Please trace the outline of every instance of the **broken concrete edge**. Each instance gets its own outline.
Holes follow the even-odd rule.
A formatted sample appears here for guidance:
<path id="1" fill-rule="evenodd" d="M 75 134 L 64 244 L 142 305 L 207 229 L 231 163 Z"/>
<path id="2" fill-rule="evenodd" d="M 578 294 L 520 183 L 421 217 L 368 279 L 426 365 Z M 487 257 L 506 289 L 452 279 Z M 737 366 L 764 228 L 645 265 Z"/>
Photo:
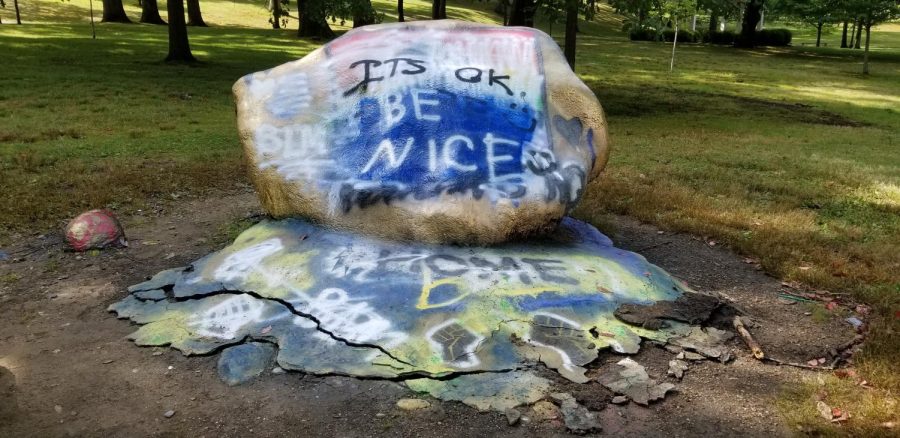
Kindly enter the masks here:
<path id="1" fill-rule="evenodd" d="M 349 347 L 358 347 L 375 349 L 392 359 L 405 365 L 412 365 L 396 357 L 380 345 L 354 342 L 336 335 L 332 332 L 322 328 L 321 323 L 315 316 L 298 311 L 293 305 L 281 299 L 263 296 L 253 292 L 224 290 L 177 298 L 167 296 L 163 298 L 145 299 L 137 298 L 143 293 L 171 289 L 175 284 L 161 284 L 162 289 L 152 289 L 148 291 L 145 287 L 135 288 L 130 297 L 140 301 L 167 302 L 180 302 L 220 295 L 234 295 L 245 294 L 258 299 L 270 301 L 279 304 L 295 315 L 307 319 L 315 324 L 318 331 Z M 704 333 L 702 328 L 694 327 L 688 336 L 674 336 L 663 345 L 677 345 L 685 351 L 693 351 L 706 357 L 726 362 L 731 358 L 730 350 L 725 349 L 717 350 L 717 346 L 699 343 L 690 337 L 697 333 Z M 564 373 L 567 378 L 577 383 L 585 383 L 591 380 L 583 374 L 587 371 L 586 366 L 595 361 L 597 357 L 582 366 L 566 365 L 543 357 L 540 347 L 530 345 L 523 348 L 533 350 L 534 361 L 541 363 L 554 370 Z M 247 336 L 205 350 L 195 351 L 181 351 L 187 356 L 205 356 L 217 354 L 230 347 L 247 342 L 265 342 L 278 346 L 275 338 L 264 336 Z M 400 381 L 412 378 L 426 377 L 431 378 L 451 378 L 455 376 L 468 374 L 468 372 L 454 372 L 432 373 L 420 371 L 401 372 L 393 379 Z M 512 322 L 550 328 L 559 328 L 551 326 L 543 326 L 527 320 L 504 320 L 499 323 L 498 328 L 491 333 L 491 338 L 499 331 L 501 326 Z M 730 339 L 733 335 L 708 326 L 705 331 L 716 333 L 715 338 Z M 118 318 L 127 319 L 133 316 L 121 312 L 117 306 L 120 302 L 109 306 L 108 311 L 116 313 Z M 279 363 L 282 368 L 288 370 L 303 371 L 287 364 Z M 507 372 L 515 369 L 502 369 L 500 370 L 488 370 L 494 372 Z M 157 344 L 137 344 L 141 346 L 162 346 Z M 597 352 L 609 349 L 613 346 L 598 348 Z M 343 375 L 339 373 L 321 373 L 321 375 Z M 189 271 L 191 268 L 179 268 L 179 272 Z M 153 288 L 161 285 L 158 283 L 153 283 Z M 129 340 L 137 341 L 130 335 Z M 565 373 L 565 367 L 570 373 Z"/>

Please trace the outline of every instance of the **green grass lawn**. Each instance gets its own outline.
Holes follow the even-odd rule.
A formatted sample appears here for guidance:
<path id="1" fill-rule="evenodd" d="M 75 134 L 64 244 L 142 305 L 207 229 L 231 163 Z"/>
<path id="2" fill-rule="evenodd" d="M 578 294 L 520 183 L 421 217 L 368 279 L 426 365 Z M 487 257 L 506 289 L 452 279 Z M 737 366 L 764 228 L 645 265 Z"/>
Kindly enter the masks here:
<path id="1" fill-rule="evenodd" d="M 826 33 L 827 48 L 810 47 L 816 35 L 809 28 L 795 32 L 795 47 L 741 51 L 726 47 L 687 44 L 678 48 L 675 72 L 668 73 L 671 45 L 630 41 L 619 32 L 620 22 L 608 9 L 593 23 L 581 25 L 576 71 L 596 93 L 608 114 L 613 151 L 605 177 L 594 183 L 576 215 L 602 225 L 610 212 L 629 215 L 665 228 L 689 232 L 725 243 L 760 262 L 769 273 L 816 288 L 849 293 L 876 306 L 877 314 L 870 341 L 858 367 L 879 390 L 840 387 L 836 391 L 861 413 L 851 425 L 859 433 L 874 431 L 879 422 L 899 420 L 890 403 L 900 391 L 900 320 L 893 315 L 900 309 L 900 24 L 885 25 L 873 31 L 871 76 L 861 76 L 862 51 L 839 49 L 840 31 Z M 203 63 L 192 67 L 165 65 L 166 27 L 146 25 L 97 24 L 98 40 L 90 39 L 87 0 L 22 2 L 24 26 L 9 25 L 14 18 L 9 8 L 0 13 L 0 185 L 5 203 L 0 204 L 0 247 L 21 235 L 60 227 L 66 219 L 83 210 L 107 205 L 125 214 L 177 197 L 245 184 L 230 88 L 238 77 L 303 56 L 320 43 L 294 38 L 296 20 L 284 31 L 267 30 L 267 14 L 258 1 L 203 1 L 204 15 L 211 28 L 190 28 L 191 47 Z M 793 423 L 835 433 L 810 413 L 801 386 L 784 396 L 786 418 Z M 447 9 L 451 18 L 498 22 L 487 4 L 459 0 Z M 428 17 L 430 3 L 407 0 L 405 13 L 410 20 Z M 388 22 L 395 20 L 394 2 L 374 1 Z M 131 1 L 126 10 L 136 20 L 140 11 Z M 561 37 L 562 26 L 556 25 L 552 35 Z"/>

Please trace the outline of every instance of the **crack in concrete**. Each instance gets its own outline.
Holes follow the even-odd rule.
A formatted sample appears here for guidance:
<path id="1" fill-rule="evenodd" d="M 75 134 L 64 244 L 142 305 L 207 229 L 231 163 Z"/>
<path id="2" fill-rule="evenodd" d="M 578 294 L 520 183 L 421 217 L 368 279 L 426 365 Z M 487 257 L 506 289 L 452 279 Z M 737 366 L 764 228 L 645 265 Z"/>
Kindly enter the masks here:
<path id="1" fill-rule="evenodd" d="M 284 299 L 272 297 L 268 297 L 252 291 L 228 290 L 224 289 L 207 293 L 193 295 L 185 297 L 174 297 L 175 302 L 184 302 L 192 300 L 201 299 L 219 295 L 248 295 L 254 298 L 274 302 L 280 304 L 286 308 L 290 313 L 307 319 L 315 323 L 316 330 L 329 336 L 334 340 L 351 347 L 368 348 L 376 349 L 390 358 L 398 362 L 411 367 L 415 367 L 415 365 L 399 358 L 395 356 L 382 346 L 376 344 L 355 342 L 337 335 L 334 333 L 322 327 L 321 321 L 314 315 L 299 311 L 290 303 Z"/>

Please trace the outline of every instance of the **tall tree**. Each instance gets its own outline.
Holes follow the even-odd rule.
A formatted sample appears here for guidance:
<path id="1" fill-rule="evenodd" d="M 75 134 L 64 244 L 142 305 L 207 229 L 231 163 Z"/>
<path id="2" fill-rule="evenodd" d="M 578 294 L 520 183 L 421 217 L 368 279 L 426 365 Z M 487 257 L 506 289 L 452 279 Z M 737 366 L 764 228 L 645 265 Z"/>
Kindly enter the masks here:
<path id="1" fill-rule="evenodd" d="M 863 74 L 867 76 L 870 72 L 869 65 L 869 54 L 871 34 L 871 27 L 894 19 L 900 17 L 900 3 L 896 0 L 853 0 L 850 9 L 860 17 L 861 23 L 861 27 L 865 29 L 866 37 L 863 64 Z"/>
<path id="2" fill-rule="evenodd" d="M 165 59 L 166 62 L 180 63 L 191 63 L 196 61 L 191 52 L 185 20 L 184 0 L 167 0 L 169 48 L 167 57 Z"/>
<path id="3" fill-rule="evenodd" d="M 567 61 L 571 69 L 574 71 L 576 58 L 576 48 L 577 28 L 579 4 L 580 0 L 566 0 L 565 4 L 566 16 L 565 34 L 564 53 Z"/>
<path id="4" fill-rule="evenodd" d="M 187 24 L 189 26 L 204 27 L 208 27 L 204 20 L 202 16 L 200 7 L 199 0 L 186 0 L 187 6 L 188 21 Z"/>
<path id="5" fill-rule="evenodd" d="M 122 0 L 102 0 L 103 8 L 103 13 L 101 22 L 108 22 L 131 23 L 131 21 L 126 14 L 124 9 Z"/>
<path id="6" fill-rule="evenodd" d="M 860 18 L 856 20 L 856 28 L 855 39 L 853 44 L 853 48 L 858 49 L 862 48 L 861 47 L 862 24 L 862 19 Z"/>
<path id="7" fill-rule="evenodd" d="M 403 0 L 398 0 L 397 5 L 398 18 L 398 22 L 405 22 Z"/>
<path id="8" fill-rule="evenodd" d="M 142 0 L 141 4 L 142 10 L 141 16 L 139 22 L 143 23 L 165 25 L 166 23 L 161 17 L 159 13 L 157 0 Z"/>
<path id="9" fill-rule="evenodd" d="M 848 46 L 847 42 L 848 30 L 848 20 L 845 19 L 843 22 L 843 27 L 841 43 L 841 48 L 847 48 Z"/>
<path id="10" fill-rule="evenodd" d="M 335 34 L 329 26 L 327 21 L 328 13 L 326 2 L 327 0 L 298 0 L 298 6 L 299 22 L 298 37 L 305 37 L 320 38 L 329 39 L 334 38 Z"/>
<path id="11" fill-rule="evenodd" d="M 765 0 L 747 0 L 745 7 L 742 21 L 740 34 L 735 38 L 735 47 L 751 48 L 755 46 L 756 34 L 757 26 L 761 18 L 761 14 L 762 10 L 765 5 Z"/>
<path id="12" fill-rule="evenodd" d="M 447 19 L 446 10 L 446 0 L 432 0 L 432 19 L 434 20 L 443 19 Z"/>
<path id="13" fill-rule="evenodd" d="M 534 18 L 537 7 L 535 0 L 513 0 L 512 4 L 510 7 L 511 10 L 507 26 L 521 26 L 534 27 Z"/>
<path id="14" fill-rule="evenodd" d="M 840 13 L 839 6 L 836 0 L 781 0 L 777 6 L 780 12 L 788 16 L 793 17 L 804 23 L 814 26 L 817 30 L 816 47 L 820 47 L 823 27 L 834 20 L 834 17 Z"/>
<path id="15" fill-rule="evenodd" d="M 738 16 L 743 5 L 741 0 L 697 0 L 697 6 L 698 10 L 705 10 L 709 12 L 710 16 L 710 20 L 708 28 L 709 32 L 714 32 L 719 30 L 718 26 L 720 18 L 725 19 L 734 18 Z"/>
<path id="16" fill-rule="evenodd" d="M 352 10 L 353 27 L 355 28 L 376 23 L 378 18 L 375 10 L 372 5 L 370 0 L 356 0 L 351 4 Z"/>

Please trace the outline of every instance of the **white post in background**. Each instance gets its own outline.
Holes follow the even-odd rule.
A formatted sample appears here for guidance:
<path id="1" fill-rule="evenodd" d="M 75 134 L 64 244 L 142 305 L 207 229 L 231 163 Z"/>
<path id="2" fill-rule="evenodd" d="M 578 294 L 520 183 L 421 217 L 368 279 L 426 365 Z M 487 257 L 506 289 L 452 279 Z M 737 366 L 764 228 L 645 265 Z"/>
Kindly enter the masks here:
<path id="1" fill-rule="evenodd" d="M 724 33 L 726 25 L 726 20 L 724 19 L 722 19 L 719 26 L 719 31 Z"/>
<path id="2" fill-rule="evenodd" d="M 678 31 L 678 22 L 677 17 L 674 21 L 674 30 L 673 43 L 672 54 L 670 63 L 670 67 L 669 74 L 674 70 L 675 52 L 677 43 Z"/>
<path id="3" fill-rule="evenodd" d="M 691 29 L 692 33 L 696 31 L 697 15 L 693 15 Z"/>
<path id="4" fill-rule="evenodd" d="M 761 11 L 761 15 L 759 24 L 758 25 L 758 30 L 762 30 L 764 29 L 765 21 L 765 12 L 763 11 Z"/>

